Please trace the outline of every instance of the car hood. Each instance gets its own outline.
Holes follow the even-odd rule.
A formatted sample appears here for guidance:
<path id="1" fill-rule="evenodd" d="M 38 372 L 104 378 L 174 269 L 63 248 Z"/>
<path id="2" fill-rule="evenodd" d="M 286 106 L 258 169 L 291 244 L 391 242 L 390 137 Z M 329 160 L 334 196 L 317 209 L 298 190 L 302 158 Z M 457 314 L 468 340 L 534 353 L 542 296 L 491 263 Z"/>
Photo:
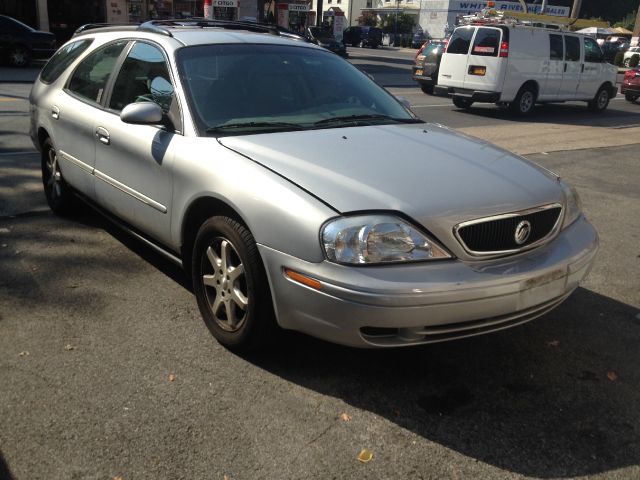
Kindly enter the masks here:
<path id="1" fill-rule="evenodd" d="M 562 191 L 555 176 L 540 167 L 498 147 L 433 124 L 358 127 L 225 137 L 218 139 L 221 144 L 255 161 L 285 177 L 330 205 L 340 213 L 377 210 L 399 211 L 411 217 L 440 238 L 451 234 L 453 226 L 463 221 L 563 201 Z"/>

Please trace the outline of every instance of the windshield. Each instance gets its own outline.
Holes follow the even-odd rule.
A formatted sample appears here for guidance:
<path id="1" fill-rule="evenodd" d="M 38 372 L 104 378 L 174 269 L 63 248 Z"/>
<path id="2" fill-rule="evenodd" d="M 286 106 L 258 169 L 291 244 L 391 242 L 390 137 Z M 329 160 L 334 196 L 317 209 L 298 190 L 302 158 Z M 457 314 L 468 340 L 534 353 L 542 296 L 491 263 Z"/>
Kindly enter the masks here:
<path id="1" fill-rule="evenodd" d="M 214 44 L 181 48 L 177 53 L 177 63 L 196 125 L 201 135 L 234 135 L 264 132 L 381 124 L 420 122 L 393 97 L 354 67 L 330 52 L 306 47 L 265 44 Z"/>

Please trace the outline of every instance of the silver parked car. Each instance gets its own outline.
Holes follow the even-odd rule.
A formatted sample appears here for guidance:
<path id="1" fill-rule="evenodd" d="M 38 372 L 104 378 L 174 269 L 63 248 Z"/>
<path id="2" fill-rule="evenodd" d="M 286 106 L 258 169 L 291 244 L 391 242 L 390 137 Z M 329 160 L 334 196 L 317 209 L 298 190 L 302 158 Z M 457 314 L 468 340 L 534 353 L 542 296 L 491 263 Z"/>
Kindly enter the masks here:
<path id="1" fill-rule="evenodd" d="M 362 347 L 406 346 L 466 337 L 522 324 L 553 309 L 572 293 L 591 268 L 598 245 L 597 233 L 583 215 L 577 192 L 553 173 L 497 147 L 463 136 L 445 127 L 420 121 L 405 106 L 349 63 L 315 45 L 282 36 L 273 28 L 246 23 L 191 21 L 155 21 L 138 26 L 85 28 L 64 45 L 44 68 L 31 93 L 31 137 L 42 153 L 43 184 L 48 202 L 55 213 L 68 214 L 78 196 L 106 212 L 132 232 L 183 265 L 191 280 L 205 324 L 220 342 L 231 349 L 248 349 L 265 342 L 278 327 L 297 330 L 337 343 Z"/>

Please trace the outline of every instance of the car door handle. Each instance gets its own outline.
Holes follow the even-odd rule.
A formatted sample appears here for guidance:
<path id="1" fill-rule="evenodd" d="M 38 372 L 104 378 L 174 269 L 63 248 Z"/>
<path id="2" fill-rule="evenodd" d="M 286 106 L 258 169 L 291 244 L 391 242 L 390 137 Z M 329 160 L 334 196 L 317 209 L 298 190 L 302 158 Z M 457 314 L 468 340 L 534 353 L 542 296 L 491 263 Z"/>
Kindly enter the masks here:
<path id="1" fill-rule="evenodd" d="M 567 70 L 567 64 L 565 61 L 564 66 L 564 72 L 568 71 Z"/>
<path id="2" fill-rule="evenodd" d="M 584 70 L 584 64 L 582 64 L 581 67 L 581 71 L 583 74 Z"/>
<path id="3" fill-rule="evenodd" d="M 57 106 L 53 106 L 51 110 L 51 115 L 53 119 L 59 119 L 60 113 L 60 111 L 58 107 Z"/>
<path id="4" fill-rule="evenodd" d="M 95 132 L 96 138 L 102 143 L 106 145 L 110 145 L 110 136 L 108 131 L 103 127 L 97 127 L 96 131 Z"/>

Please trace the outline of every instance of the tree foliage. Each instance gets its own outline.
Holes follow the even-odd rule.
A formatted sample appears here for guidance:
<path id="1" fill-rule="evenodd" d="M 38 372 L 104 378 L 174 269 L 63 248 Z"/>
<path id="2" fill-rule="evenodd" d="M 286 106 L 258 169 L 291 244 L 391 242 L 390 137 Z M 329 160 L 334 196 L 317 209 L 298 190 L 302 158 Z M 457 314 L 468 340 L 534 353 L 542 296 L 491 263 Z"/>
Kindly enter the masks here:
<path id="1" fill-rule="evenodd" d="M 415 25 L 415 16 L 410 14 L 402 13 L 397 13 L 397 34 L 404 34 L 411 33 Z M 382 28 L 385 33 L 392 33 L 396 32 L 396 14 L 388 14 L 382 21 Z"/>
<path id="2" fill-rule="evenodd" d="M 364 26 L 376 27 L 378 23 L 378 17 L 376 13 L 364 11 L 362 14 L 357 20 L 359 25 Z"/>

